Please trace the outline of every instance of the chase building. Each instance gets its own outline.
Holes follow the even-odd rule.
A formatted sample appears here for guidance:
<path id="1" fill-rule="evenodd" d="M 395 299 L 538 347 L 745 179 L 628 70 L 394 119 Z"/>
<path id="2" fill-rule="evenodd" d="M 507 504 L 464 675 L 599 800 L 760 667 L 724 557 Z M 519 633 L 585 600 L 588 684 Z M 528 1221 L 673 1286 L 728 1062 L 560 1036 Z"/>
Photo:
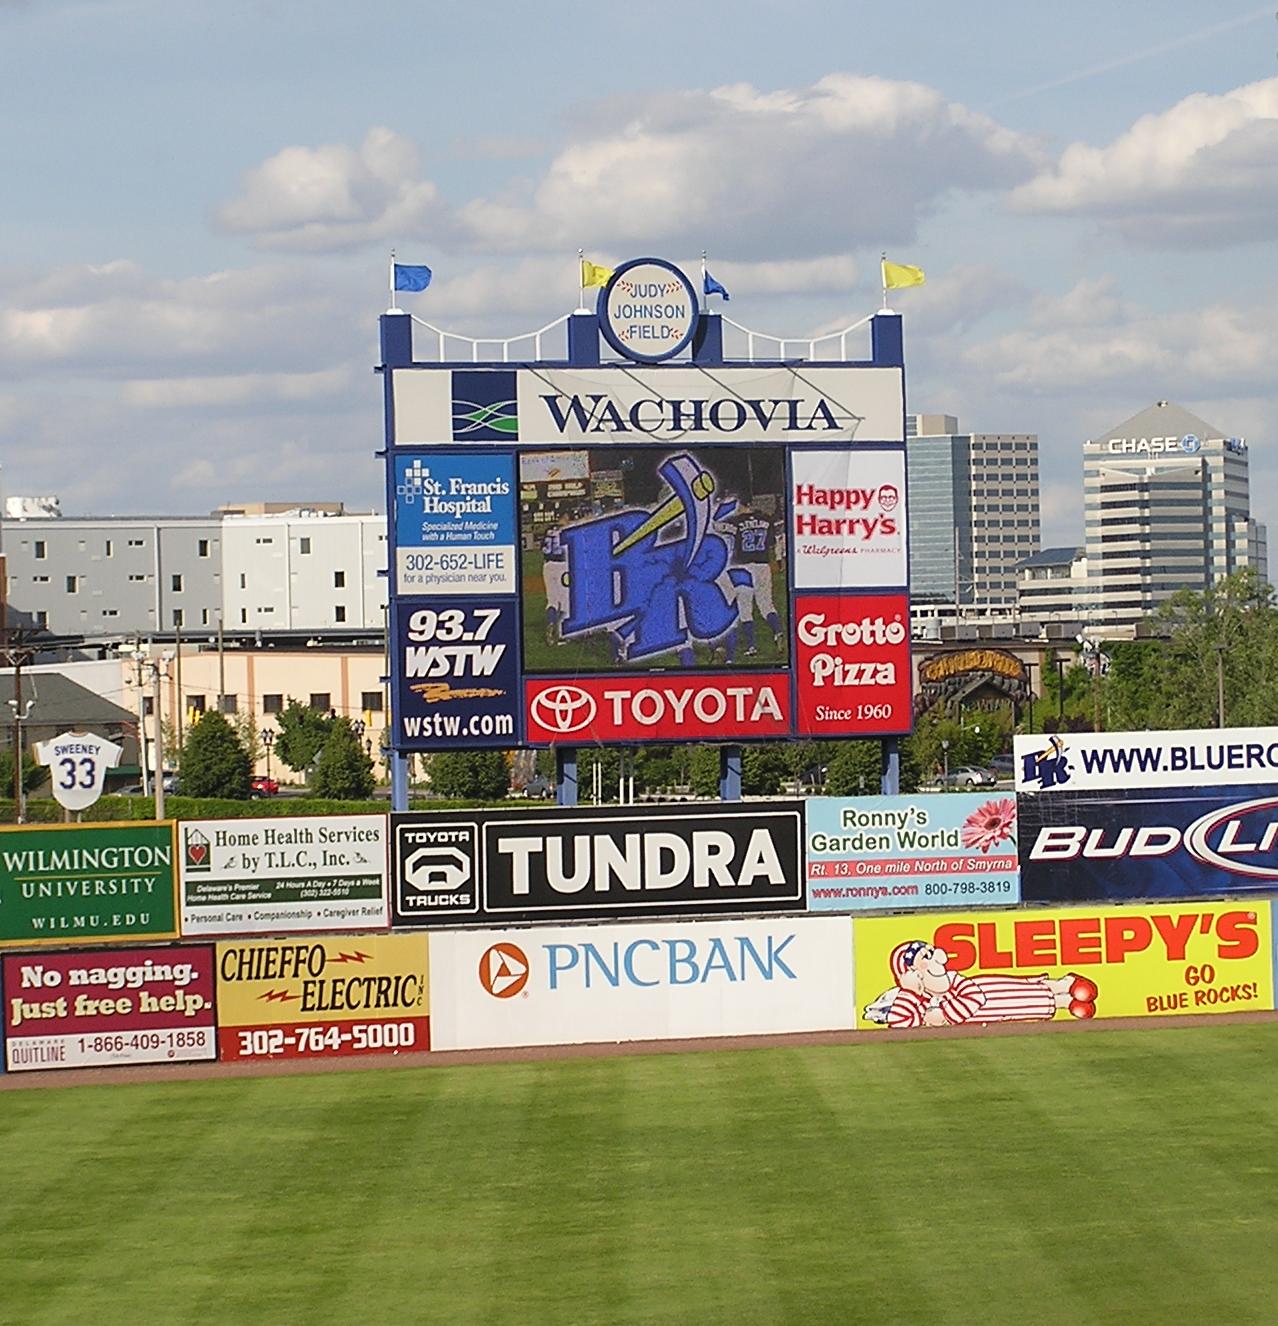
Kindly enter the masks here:
<path id="1" fill-rule="evenodd" d="M 1234 572 L 1249 566 L 1267 577 L 1266 529 L 1250 517 L 1248 449 L 1243 438 L 1222 436 L 1222 431 L 1174 403 L 1159 401 L 1084 446 L 1084 489 L 1089 616 L 1093 624 L 1126 633 L 1180 588 L 1200 592 Z"/>

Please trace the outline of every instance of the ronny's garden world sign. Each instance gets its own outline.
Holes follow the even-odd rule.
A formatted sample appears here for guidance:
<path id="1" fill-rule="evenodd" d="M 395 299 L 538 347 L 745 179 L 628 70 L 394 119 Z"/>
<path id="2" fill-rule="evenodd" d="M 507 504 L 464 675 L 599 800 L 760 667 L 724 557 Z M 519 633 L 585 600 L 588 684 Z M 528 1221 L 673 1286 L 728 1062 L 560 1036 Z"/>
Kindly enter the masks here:
<path id="1" fill-rule="evenodd" d="M 136 937 L 169 938 L 176 935 L 173 825 L 164 823 L 20 827 L 0 830 L 0 945 L 27 945 L 50 942 L 64 944 Z"/>

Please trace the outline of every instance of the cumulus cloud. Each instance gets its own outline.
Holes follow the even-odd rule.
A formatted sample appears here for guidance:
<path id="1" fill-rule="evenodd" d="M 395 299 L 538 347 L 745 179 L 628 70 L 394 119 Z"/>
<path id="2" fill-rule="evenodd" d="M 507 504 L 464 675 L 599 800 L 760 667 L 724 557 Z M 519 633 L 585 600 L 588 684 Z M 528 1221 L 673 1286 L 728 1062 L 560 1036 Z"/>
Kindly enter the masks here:
<path id="1" fill-rule="evenodd" d="M 804 88 L 762 91 L 746 84 L 618 99 L 579 110 L 568 140 L 538 179 L 513 183 L 500 194 L 444 203 L 434 183 L 422 177 L 415 147 L 388 129 L 372 129 L 359 148 L 290 146 L 245 174 L 241 193 L 218 212 L 219 224 L 266 247 L 333 250 L 390 237 L 425 237 L 455 251 L 494 253 L 572 252 L 580 245 L 630 250 L 638 243 L 694 252 L 707 243 L 726 259 L 756 261 L 775 252 L 781 235 L 789 257 L 804 258 L 908 239 L 948 193 L 1007 188 L 1030 178 L 1043 162 L 1034 142 L 920 84 L 834 73 Z"/>
<path id="2" fill-rule="evenodd" d="M 1220 246 L 1278 237 L 1278 77 L 1219 94 L 1193 94 L 1163 113 L 1144 116 L 1105 148 L 1076 143 L 1068 147 L 1055 165 L 1012 191 L 1012 207 L 1024 212 L 1087 216 L 1129 242 L 1147 246 Z"/>
<path id="3" fill-rule="evenodd" d="M 240 195 L 223 205 L 214 216 L 217 224 L 228 232 L 251 235 L 258 247 L 323 252 L 351 249 L 376 240 L 420 233 L 443 210 L 436 185 L 421 178 L 417 149 L 410 140 L 386 128 L 371 128 L 357 150 L 344 145 L 290 146 L 244 174 Z"/>
<path id="4" fill-rule="evenodd" d="M 965 346 L 961 357 L 971 367 L 984 373 L 987 381 L 1037 394 L 1068 389 L 1086 391 L 1118 387 L 1132 397 L 1164 398 L 1195 389 L 1215 396 L 1224 385 L 1234 390 L 1267 384 L 1272 379 L 1272 346 L 1278 334 L 1278 313 L 1271 302 L 1247 306 L 1219 304 L 1170 312 L 1154 311 L 1125 303 L 1118 295 L 1113 277 L 1081 282 L 1063 295 L 1036 298 L 1025 323 L 1009 334 Z"/>

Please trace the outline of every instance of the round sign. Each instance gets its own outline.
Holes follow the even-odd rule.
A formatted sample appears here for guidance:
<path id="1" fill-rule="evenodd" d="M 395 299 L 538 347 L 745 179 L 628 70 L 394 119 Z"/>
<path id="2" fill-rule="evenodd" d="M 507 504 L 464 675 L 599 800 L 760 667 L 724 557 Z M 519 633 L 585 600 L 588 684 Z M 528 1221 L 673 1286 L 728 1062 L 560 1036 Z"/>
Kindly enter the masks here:
<path id="1" fill-rule="evenodd" d="M 640 258 L 629 261 L 617 268 L 599 295 L 598 312 L 601 331 L 607 341 L 619 354 L 636 361 L 655 362 L 675 356 L 685 349 L 693 338 L 699 311 L 696 291 L 688 277 L 670 262 L 653 258 Z"/>

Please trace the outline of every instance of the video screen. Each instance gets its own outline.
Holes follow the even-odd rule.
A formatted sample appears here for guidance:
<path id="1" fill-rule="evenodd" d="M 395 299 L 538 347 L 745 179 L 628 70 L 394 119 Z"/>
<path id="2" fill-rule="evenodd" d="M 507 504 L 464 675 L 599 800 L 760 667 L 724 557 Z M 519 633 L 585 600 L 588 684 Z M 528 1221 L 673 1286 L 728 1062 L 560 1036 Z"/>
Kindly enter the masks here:
<path id="1" fill-rule="evenodd" d="M 788 664 L 785 477 L 785 452 L 782 446 L 686 447 L 667 445 L 522 452 L 518 461 L 525 672 L 532 674 L 651 670 L 777 667 Z"/>

